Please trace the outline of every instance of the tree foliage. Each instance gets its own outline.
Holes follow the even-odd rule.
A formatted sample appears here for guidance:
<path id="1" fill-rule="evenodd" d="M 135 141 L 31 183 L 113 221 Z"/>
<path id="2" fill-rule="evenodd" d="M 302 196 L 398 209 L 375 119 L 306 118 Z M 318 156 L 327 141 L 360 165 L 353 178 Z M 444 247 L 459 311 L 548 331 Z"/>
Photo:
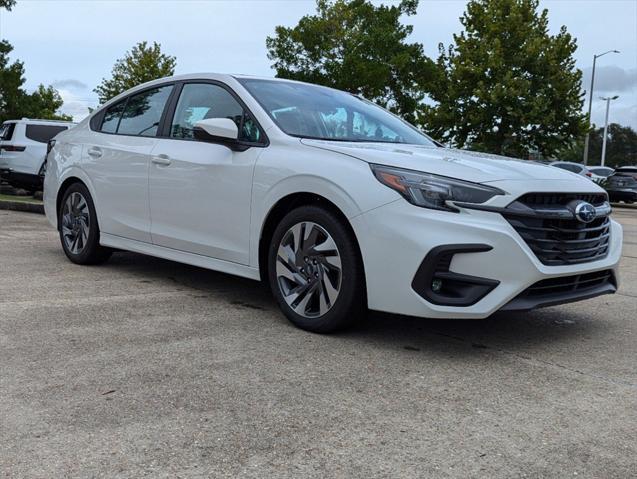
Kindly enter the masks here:
<path id="1" fill-rule="evenodd" d="M 18 61 L 10 63 L 9 55 L 13 48 L 8 42 L 3 40 L 0 44 L 0 123 L 6 120 L 25 117 L 45 119 L 56 119 L 71 120 L 69 116 L 57 113 L 64 102 L 58 92 L 52 86 L 46 87 L 41 84 L 35 92 L 28 94 L 23 87 L 25 81 L 23 63 Z"/>
<path id="2" fill-rule="evenodd" d="M 15 4 L 16 4 L 16 0 L 0 0 L 0 8 L 4 8 L 10 11 Z"/>
<path id="3" fill-rule="evenodd" d="M 534 152 L 546 157 L 571 143 L 585 132 L 585 118 L 582 113 L 581 72 L 575 66 L 573 55 L 577 47 L 576 42 L 563 25 L 557 35 L 548 34 L 548 13 L 546 9 L 538 13 L 538 0 L 470 0 L 461 21 L 465 31 L 454 37 L 454 44 L 445 49 L 441 43 L 438 61 L 439 75 L 434 83 L 431 97 L 439 104 L 426 110 L 427 125 L 431 133 L 439 139 L 458 147 L 469 147 L 479 150 L 522 157 Z"/>
<path id="4" fill-rule="evenodd" d="M 173 75 L 176 64 L 176 58 L 165 54 L 161 52 L 161 45 L 154 41 L 151 47 L 146 41 L 137 44 L 122 58 L 117 60 L 112 70 L 111 78 L 102 80 L 101 84 L 93 90 L 98 96 L 101 104 L 123 92 L 137 85 L 160 78 Z"/>
<path id="5" fill-rule="evenodd" d="M 274 62 L 272 66 L 278 77 L 317 83 L 361 95 L 386 107 L 413 122 L 418 105 L 423 100 L 428 80 L 432 77 L 435 64 L 425 56 L 421 44 L 406 42 L 414 27 L 400 23 L 401 16 L 415 15 L 419 0 L 404 0 L 393 6 L 374 6 L 371 2 L 363 0 L 317 0 L 317 14 L 302 17 L 297 25 L 292 28 L 277 25 L 274 37 L 267 37 L 268 58 Z"/>
<path id="6" fill-rule="evenodd" d="M 607 146 L 605 164 L 612 167 L 622 166 L 637 165 L 637 132 L 630 127 L 620 125 L 615 123 L 610 123 L 608 129 Z M 603 139 L 603 127 L 592 131 L 590 136 L 589 153 L 589 167 L 601 164 L 601 155 Z M 581 162 L 583 155 L 583 151 L 584 143 L 582 139 L 571 146 L 561 151 L 557 157 L 560 160 L 566 161 Z"/>

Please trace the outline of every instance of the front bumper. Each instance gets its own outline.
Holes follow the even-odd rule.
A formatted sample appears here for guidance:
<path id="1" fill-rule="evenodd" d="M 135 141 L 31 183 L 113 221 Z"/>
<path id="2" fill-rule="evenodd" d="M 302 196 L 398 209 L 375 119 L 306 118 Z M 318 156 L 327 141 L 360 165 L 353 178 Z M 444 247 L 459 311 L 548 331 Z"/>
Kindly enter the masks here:
<path id="1" fill-rule="evenodd" d="M 464 210 L 459 213 L 449 213 L 419 208 L 400 199 L 351 219 L 361 250 L 365 267 L 369 307 L 374 310 L 430 318 L 484 318 L 501 309 L 525 309 L 581 299 L 591 295 L 564 297 L 564 301 L 555 301 L 517 307 L 510 306 L 529 288 L 542 280 L 578 275 L 607 270 L 612 272 L 616 288 L 622 244 L 622 227 L 611 219 L 609 250 L 604 258 L 591 262 L 569 265 L 549 266 L 542 264 L 521 237 L 503 216 L 493 212 L 474 210 Z M 491 280 L 498 283 L 475 303 L 467 306 L 436 305 L 414 290 L 413 281 L 426 255 L 435 247 L 461 244 L 490 246 L 489 250 L 454 254 L 448 267 L 449 271 L 460 275 Z M 594 295 L 614 292 L 607 290 Z"/>

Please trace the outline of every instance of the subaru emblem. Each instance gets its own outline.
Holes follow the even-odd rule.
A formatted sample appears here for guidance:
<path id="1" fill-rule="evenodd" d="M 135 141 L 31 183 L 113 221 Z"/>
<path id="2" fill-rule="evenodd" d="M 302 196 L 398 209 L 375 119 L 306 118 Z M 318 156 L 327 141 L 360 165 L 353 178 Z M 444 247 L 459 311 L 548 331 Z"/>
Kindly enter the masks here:
<path id="1" fill-rule="evenodd" d="M 596 215 L 596 210 L 594 206 L 587 202 L 581 202 L 575 207 L 574 214 L 576 219 L 583 223 L 589 223 L 595 219 Z"/>

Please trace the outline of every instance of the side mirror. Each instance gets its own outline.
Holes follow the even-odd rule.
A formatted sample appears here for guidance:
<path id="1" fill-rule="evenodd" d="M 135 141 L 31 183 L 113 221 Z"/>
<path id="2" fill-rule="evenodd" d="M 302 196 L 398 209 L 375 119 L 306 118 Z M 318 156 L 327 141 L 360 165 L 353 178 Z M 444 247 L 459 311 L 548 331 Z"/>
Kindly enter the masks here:
<path id="1" fill-rule="evenodd" d="M 239 133 L 238 128 L 233 120 L 226 118 L 211 118 L 201 120 L 195 123 L 194 128 L 194 137 L 201 141 L 221 144 L 229 148 L 234 151 L 245 151 L 248 147 L 239 142 L 238 137 Z"/>
<path id="2" fill-rule="evenodd" d="M 235 122 L 228 118 L 206 118 L 208 119 L 198 121 L 195 125 L 195 138 L 198 132 L 202 137 L 202 140 L 207 141 L 223 139 L 228 140 L 236 140 L 239 136 L 239 130 Z"/>

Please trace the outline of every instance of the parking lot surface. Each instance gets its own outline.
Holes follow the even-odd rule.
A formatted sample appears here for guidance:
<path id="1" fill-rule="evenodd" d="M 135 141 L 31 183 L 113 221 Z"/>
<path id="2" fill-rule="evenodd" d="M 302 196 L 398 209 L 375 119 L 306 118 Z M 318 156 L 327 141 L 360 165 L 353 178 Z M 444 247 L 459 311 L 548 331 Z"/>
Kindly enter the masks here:
<path id="1" fill-rule="evenodd" d="M 118 253 L 104 266 L 84 267 L 71 264 L 62 253 L 56 233 L 41 215 L 0 210 L 0 477 L 90 477 L 483 477 L 630 478 L 637 472 L 637 210 L 616 210 L 614 215 L 624 226 L 625 243 L 620 294 L 522 314 L 498 314 L 486 320 L 424 320 L 371 313 L 356 329 L 332 336 L 313 335 L 293 328 L 279 312 L 265 287 L 252 281 L 130 253 Z"/>

